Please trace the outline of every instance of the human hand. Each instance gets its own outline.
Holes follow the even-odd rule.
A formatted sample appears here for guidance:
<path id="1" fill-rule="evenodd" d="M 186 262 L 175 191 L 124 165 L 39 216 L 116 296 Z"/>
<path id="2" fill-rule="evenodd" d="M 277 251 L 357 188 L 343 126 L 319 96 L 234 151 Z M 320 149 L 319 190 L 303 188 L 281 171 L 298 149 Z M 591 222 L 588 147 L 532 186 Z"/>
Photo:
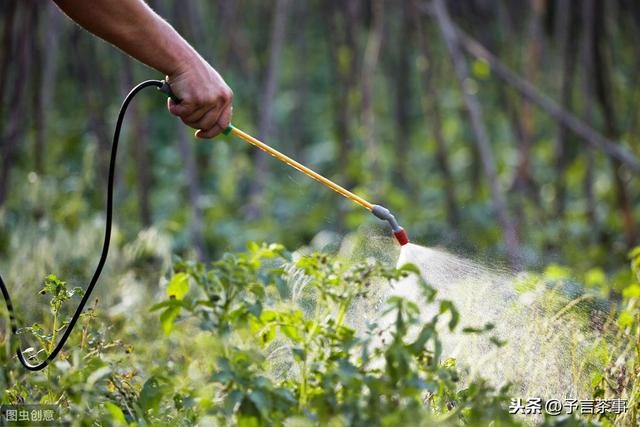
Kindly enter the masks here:
<path id="1" fill-rule="evenodd" d="M 181 102 L 176 103 L 172 100 L 168 99 L 168 108 L 171 113 L 179 117 L 187 125 L 197 130 L 195 134 L 196 138 L 212 138 L 223 132 L 230 125 L 232 114 L 232 104 L 233 92 L 214 68 L 201 58 L 197 58 L 171 75 L 167 76 L 167 81 L 171 87 L 172 91 Z"/>

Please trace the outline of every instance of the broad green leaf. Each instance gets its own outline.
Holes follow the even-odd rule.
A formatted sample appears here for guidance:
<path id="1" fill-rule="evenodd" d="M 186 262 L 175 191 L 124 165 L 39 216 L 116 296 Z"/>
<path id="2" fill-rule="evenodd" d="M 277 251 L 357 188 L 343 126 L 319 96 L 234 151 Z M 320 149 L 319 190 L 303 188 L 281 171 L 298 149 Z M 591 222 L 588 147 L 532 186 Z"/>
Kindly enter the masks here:
<path id="1" fill-rule="evenodd" d="M 181 301 L 189 290 L 189 283 L 188 276 L 184 273 L 178 273 L 173 276 L 167 288 L 167 296 L 170 298 L 174 298 Z"/>
<path id="2" fill-rule="evenodd" d="M 623 328 L 633 325 L 634 321 L 634 317 L 632 313 L 631 313 L 627 310 L 623 310 L 620 314 L 618 320 L 618 324 Z"/>
<path id="3" fill-rule="evenodd" d="M 623 289 L 623 296 L 629 298 L 640 298 L 640 285 L 636 284 L 633 284 Z"/>
<path id="4" fill-rule="evenodd" d="M 607 278 L 605 272 L 600 268 L 591 268 L 585 275 L 585 284 L 589 287 L 605 287 L 607 283 Z"/>
<path id="5" fill-rule="evenodd" d="M 110 402 L 104 402 L 104 408 L 108 410 L 111 415 L 111 421 L 114 422 L 114 425 L 122 425 L 126 426 L 127 422 L 123 412 L 120 407 Z"/>
<path id="6" fill-rule="evenodd" d="M 169 336 L 172 329 L 175 318 L 178 316 L 181 310 L 179 306 L 172 306 L 163 311 L 160 316 L 160 319 L 165 336 Z"/>
<path id="7" fill-rule="evenodd" d="M 160 379 L 154 376 L 153 376 L 147 380 L 143 386 L 138 401 L 141 407 L 145 412 L 157 408 L 168 387 L 162 383 Z"/>
<path id="8" fill-rule="evenodd" d="M 265 395 L 261 390 L 254 390 L 249 393 L 248 398 L 253 402 L 263 418 L 267 419 L 269 415 L 269 409 L 270 411 L 268 400 Z"/>

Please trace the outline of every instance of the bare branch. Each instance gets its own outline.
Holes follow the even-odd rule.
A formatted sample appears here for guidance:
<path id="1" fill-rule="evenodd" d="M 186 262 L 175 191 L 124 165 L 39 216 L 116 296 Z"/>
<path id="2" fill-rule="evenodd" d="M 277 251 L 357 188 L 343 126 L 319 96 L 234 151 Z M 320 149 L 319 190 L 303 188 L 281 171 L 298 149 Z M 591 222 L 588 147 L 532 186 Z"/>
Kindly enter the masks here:
<path id="1" fill-rule="evenodd" d="M 532 84 L 519 76 L 505 65 L 494 55 L 478 42 L 459 28 L 453 25 L 455 31 L 462 47 L 471 55 L 487 62 L 498 77 L 513 87 L 524 97 L 535 103 L 563 125 L 582 138 L 592 146 L 601 150 L 609 156 L 618 160 L 633 172 L 640 173 L 640 161 L 629 151 L 602 135 L 570 112 L 564 109 L 552 99 L 543 93 Z"/>
<path id="2" fill-rule="evenodd" d="M 436 18 L 451 58 L 455 72 L 460 84 L 465 104 L 470 120 L 475 142 L 479 151 L 484 173 L 489 183 L 493 206 L 503 233 L 505 242 L 514 265 L 519 264 L 520 250 L 516 230 L 508 209 L 498 178 L 494 158 L 479 102 L 475 96 L 465 89 L 465 83 L 469 78 L 469 70 L 450 18 L 443 0 L 434 0 L 433 5 Z"/>

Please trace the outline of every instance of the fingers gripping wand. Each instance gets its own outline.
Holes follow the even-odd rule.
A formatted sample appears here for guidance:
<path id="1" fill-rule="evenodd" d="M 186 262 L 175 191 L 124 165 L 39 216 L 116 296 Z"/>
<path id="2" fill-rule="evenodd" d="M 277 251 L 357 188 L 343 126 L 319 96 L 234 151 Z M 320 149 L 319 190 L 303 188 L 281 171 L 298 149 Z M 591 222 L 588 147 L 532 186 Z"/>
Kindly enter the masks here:
<path id="1" fill-rule="evenodd" d="M 274 157 L 330 188 L 345 197 L 360 205 L 368 210 L 379 219 L 386 221 L 390 224 L 393 234 L 401 246 L 410 242 L 405 231 L 399 224 L 391 212 L 386 208 L 379 205 L 372 204 L 362 198 L 298 162 L 266 144 L 234 126 L 230 124 L 227 129 L 223 132 L 226 135 L 232 134 L 268 153 Z M 172 98 L 175 103 L 180 101 L 171 91 L 169 86 L 166 82 L 160 90 Z"/>

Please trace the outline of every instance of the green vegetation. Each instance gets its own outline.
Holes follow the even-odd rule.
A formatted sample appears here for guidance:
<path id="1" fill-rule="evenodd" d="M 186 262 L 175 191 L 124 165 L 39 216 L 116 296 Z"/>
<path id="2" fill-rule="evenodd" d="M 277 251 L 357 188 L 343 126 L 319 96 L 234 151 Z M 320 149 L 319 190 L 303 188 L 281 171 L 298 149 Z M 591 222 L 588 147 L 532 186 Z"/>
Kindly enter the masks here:
<path id="1" fill-rule="evenodd" d="M 149 311 L 138 316 L 122 315 L 109 316 L 94 307 L 83 317 L 81 327 L 60 359 L 41 373 L 24 372 L 5 345 L 1 370 L 4 383 L 3 403 L 35 402 L 60 404 L 74 425 L 208 425 L 212 424 L 263 425 L 487 425 L 492 421 L 504 425 L 520 425 L 525 419 L 511 417 L 507 409 L 511 392 L 507 386 L 497 391 L 482 379 L 467 379 L 454 360 L 443 354 L 436 322 L 443 317 L 447 330 L 455 330 L 463 316 L 450 301 L 436 301 L 437 290 L 421 280 L 422 300 L 414 302 L 395 296 L 382 303 L 374 295 L 395 281 L 419 273 L 412 264 L 395 269 L 373 259 L 351 265 L 325 253 L 291 254 L 279 245 L 250 244 L 246 252 L 225 255 L 208 267 L 196 261 L 176 261 Z M 593 398 L 625 397 L 633 409 L 640 397 L 636 380 L 640 367 L 640 319 L 636 311 L 640 300 L 640 248 L 632 252 L 633 283 L 623 290 L 623 311 L 611 312 L 610 321 L 600 327 L 608 368 L 592 380 Z M 25 328 L 47 348 L 61 320 L 60 307 L 74 301 L 75 290 L 68 290 L 65 283 L 50 275 L 40 296 L 50 298 L 52 313 L 43 326 Z M 607 425 L 635 425 L 637 411 L 616 415 L 609 413 L 589 418 Z M 547 418 L 546 425 L 587 425 L 588 419 Z M 439 304 L 436 316 L 427 320 L 420 316 L 420 307 Z M 354 329 L 363 310 L 373 313 L 360 329 Z M 380 322 L 385 315 L 393 319 L 381 340 Z M 467 329 L 466 334 L 490 333 L 491 327 Z M 558 277 L 548 273 L 548 281 Z"/>
<path id="2" fill-rule="evenodd" d="M 424 281 L 411 264 L 396 269 L 397 253 L 384 223 L 306 177 L 230 137 L 195 142 L 188 129 L 166 112 L 164 96 L 150 89 L 136 97 L 127 116 L 118 157 L 112 246 L 102 277 L 64 351 L 48 369 L 34 374 L 21 369 L 0 302 L 0 403 L 48 403 L 58 405 L 70 425 L 239 425 L 243 426 L 370 425 L 566 425 L 638 426 L 640 403 L 640 183 L 633 159 L 640 157 L 639 61 L 640 2 L 626 0 L 487 1 L 483 0 L 206 1 L 148 1 L 218 69 L 234 91 L 234 123 L 356 193 L 392 209 L 415 243 L 439 246 L 483 264 L 527 271 L 513 284 L 517 296 L 536 289 L 530 333 L 559 331 L 544 342 L 566 357 L 573 373 L 586 378 L 582 399 L 626 399 L 627 412 L 563 416 L 512 416 L 508 410 L 511 398 L 529 398 L 516 387 L 498 386 L 491 375 L 474 376 L 441 345 L 449 335 L 489 336 L 490 351 L 508 345 L 494 335 L 501 325 L 464 323 L 469 314 L 457 300 L 441 301 L 442 289 Z M 104 232 L 104 196 L 112 127 L 122 98 L 137 81 L 161 77 L 70 23 L 50 1 L 0 1 L 0 270 L 14 301 L 25 357 L 42 361 L 62 334 L 96 266 Z M 387 296 L 395 281 L 416 278 L 423 293 L 418 300 Z M 552 372 L 537 372 L 541 388 Z"/>

